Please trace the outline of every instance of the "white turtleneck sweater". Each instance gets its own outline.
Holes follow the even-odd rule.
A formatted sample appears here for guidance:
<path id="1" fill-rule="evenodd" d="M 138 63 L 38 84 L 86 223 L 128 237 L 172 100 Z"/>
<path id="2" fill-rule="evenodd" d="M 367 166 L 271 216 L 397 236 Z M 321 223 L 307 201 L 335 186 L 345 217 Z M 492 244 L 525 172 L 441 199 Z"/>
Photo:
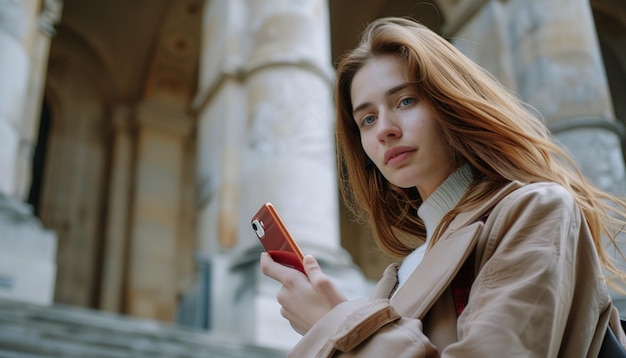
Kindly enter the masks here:
<path id="1" fill-rule="evenodd" d="M 426 241 L 405 257 L 398 270 L 398 286 L 395 292 L 400 288 L 411 274 L 422 261 L 433 233 L 445 214 L 446 214 L 456 206 L 467 190 L 473 179 L 470 164 L 465 164 L 445 180 L 420 206 L 417 213 L 424 223 L 426 228 Z"/>

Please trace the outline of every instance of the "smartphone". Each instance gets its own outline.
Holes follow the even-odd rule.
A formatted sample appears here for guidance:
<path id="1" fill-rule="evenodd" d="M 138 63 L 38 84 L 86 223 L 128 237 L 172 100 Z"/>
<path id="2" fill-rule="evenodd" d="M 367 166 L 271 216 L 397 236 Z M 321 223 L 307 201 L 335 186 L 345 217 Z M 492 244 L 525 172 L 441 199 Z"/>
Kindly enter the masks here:
<path id="1" fill-rule="evenodd" d="M 251 226 L 266 252 L 268 252 L 275 261 L 284 265 L 298 270 L 306 274 L 303 267 L 303 254 L 280 217 L 272 204 L 268 202 L 263 205 L 251 219 Z"/>

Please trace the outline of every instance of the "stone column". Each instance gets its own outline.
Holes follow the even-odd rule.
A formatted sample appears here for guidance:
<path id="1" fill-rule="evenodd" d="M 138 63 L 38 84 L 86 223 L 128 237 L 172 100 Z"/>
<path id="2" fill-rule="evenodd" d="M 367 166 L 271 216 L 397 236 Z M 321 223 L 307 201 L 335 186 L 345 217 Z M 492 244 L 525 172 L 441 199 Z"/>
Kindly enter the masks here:
<path id="1" fill-rule="evenodd" d="M 54 233 L 44 230 L 40 222 L 33 214 L 31 208 L 21 201 L 21 191 L 17 182 L 20 163 L 18 152 L 24 123 L 25 109 L 29 100 L 29 74 L 36 59 L 29 35 L 36 31 L 36 20 L 41 1 L 0 0 L 0 198 L 0 297 L 37 303 L 45 304 L 52 303 L 56 270 L 55 260 L 56 248 L 56 237 Z M 36 105 L 40 107 L 40 100 Z"/>
<path id="2" fill-rule="evenodd" d="M 134 131 L 132 112 L 129 106 L 120 105 L 115 108 L 112 118 L 113 122 L 113 139 L 108 201 L 109 214 L 105 230 L 105 245 L 103 256 L 102 280 L 100 290 L 99 308 L 103 310 L 117 313 L 123 311 L 123 297 L 125 277 L 127 272 L 128 232 L 131 220 L 130 209 L 128 201 L 132 194 L 132 186 L 134 149 L 133 140 Z"/>
<path id="3" fill-rule="evenodd" d="M 30 60 L 25 41 L 29 28 L 33 23 L 35 13 L 32 9 L 38 1 L 1 0 L 0 5 L 0 142 L 0 168 L 4 168 L 0 174 L 0 192 L 13 197 L 16 188 L 15 177 L 17 165 L 17 154 L 20 138 L 20 131 L 26 99 Z"/>
<path id="4" fill-rule="evenodd" d="M 463 10 L 460 5 L 451 14 L 456 14 L 451 21 L 458 18 L 457 22 L 453 22 L 444 27 L 443 35 L 450 38 L 452 43 L 462 52 L 492 74 L 504 85 L 512 89 L 517 87 L 512 56 L 506 29 L 507 29 L 508 17 L 505 3 L 498 1 L 482 2 L 479 12 L 467 21 L 467 17 L 463 15 Z M 457 23 L 465 19 L 465 23 Z M 461 29 L 455 29 L 459 25 Z M 460 32 L 450 32 L 455 30 Z"/>
<path id="5" fill-rule="evenodd" d="M 272 201 L 305 253 L 315 254 L 325 268 L 349 294 L 364 294 L 365 284 L 363 277 L 340 246 L 339 231 L 338 197 L 331 96 L 333 73 L 331 64 L 327 2 L 322 0 L 292 1 L 271 0 L 231 1 L 211 1 L 206 8 L 204 55 L 201 65 L 200 91 L 194 104 L 200 115 L 198 127 L 199 237 L 202 254 L 210 261 L 212 270 L 211 328 L 217 331 L 234 333 L 258 344 L 285 348 L 290 347 L 299 337 L 280 316 L 275 297 L 279 288 L 276 283 L 262 276 L 258 267 L 260 245 L 250 226 L 250 218 L 264 202 Z"/>
<path id="6" fill-rule="evenodd" d="M 517 90 L 523 98 L 538 109 L 546 119 L 549 125 L 560 120 L 583 116 L 592 116 L 613 119 L 613 114 L 606 74 L 599 47 L 589 1 L 585 0 L 512 0 L 507 4 L 508 20 L 506 31 L 517 81 Z"/>
<path id="7" fill-rule="evenodd" d="M 27 37 L 27 42 L 30 54 L 30 65 L 26 93 L 26 100 L 24 104 L 15 175 L 16 186 L 15 191 L 15 196 L 26 200 L 30 189 L 32 172 L 32 161 L 36 145 L 41 113 L 50 45 L 52 38 L 56 32 L 54 25 L 61 19 L 62 0 L 44 0 L 42 5 L 39 0 L 30 2 L 41 6 L 41 10 L 35 9 L 40 12 Z"/>
<path id="8" fill-rule="evenodd" d="M 130 229 L 127 258 L 127 269 L 124 304 L 124 312 L 132 315 L 152 318 L 164 321 L 172 321 L 176 314 L 178 266 L 184 264 L 178 261 L 178 249 L 180 238 L 180 215 L 183 198 L 183 192 L 186 142 L 190 132 L 190 119 L 182 114 L 179 109 L 159 102 L 143 101 L 137 108 L 136 120 L 137 124 L 135 161 L 132 192 L 133 194 L 130 215 L 133 224 Z M 121 158 L 119 170 L 124 170 L 124 159 Z M 122 137 L 119 145 L 125 145 Z"/>
<path id="9" fill-rule="evenodd" d="M 624 160 L 622 149 L 623 131 L 614 117 L 609 88 L 598 42 L 589 0 L 510 0 L 506 2 L 492 1 L 459 32 L 453 36 L 462 49 L 489 70 L 497 74 L 505 74 L 504 82 L 541 113 L 555 137 L 574 158 L 586 176 L 604 190 L 621 195 L 626 194 Z M 623 296 L 614 293 L 614 299 L 624 315 L 626 311 L 626 302 Z M 491 33 L 498 41 L 482 40 L 478 37 L 480 33 Z M 494 59 L 504 58 L 511 66 L 494 66 Z"/>

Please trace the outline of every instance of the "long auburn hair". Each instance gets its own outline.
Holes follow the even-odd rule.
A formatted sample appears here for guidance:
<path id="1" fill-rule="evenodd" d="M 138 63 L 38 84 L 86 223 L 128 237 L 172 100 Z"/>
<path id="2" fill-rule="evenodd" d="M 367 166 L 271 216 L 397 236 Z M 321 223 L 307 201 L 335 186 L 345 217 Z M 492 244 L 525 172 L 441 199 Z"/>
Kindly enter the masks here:
<path id="1" fill-rule="evenodd" d="M 396 257 L 404 257 L 425 240 L 425 226 L 415 213 L 423 201 L 415 188 L 400 188 L 387 181 L 375 166 L 366 164 L 368 159 L 362 147 L 359 130 L 352 116 L 351 86 L 354 76 L 372 57 L 394 55 L 405 64 L 420 99 L 429 106 L 459 166 L 468 161 L 472 168 L 474 179 L 470 189 L 460 202 L 442 221 L 437 232 L 441 231 L 457 213 L 476 206 L 510 181 L 533 182 L 545 181 L 558 183 L 570 191 L 586 219 L 602 264 L 610 272 L 626 281 L 626 274 L 619 270 L 603 246 L 602 238 L 607 237 L 619 252 L 615 236 L 624 229 L 626 201 L 592 186 L 576 167 L 572 159 L 552 141 L 549 131 L 538 114 L 447 41 L 426 27 L 409 18 L 381 18 L 370 23 L 365 30 L 358 46 L 339 60 L 335 91 L 335 104 L 337 112 L 336 135 L 342 196 L 347 207 L 361 219 L 369 223 L 373 228 L 377 243 L 386 253 Z"/>

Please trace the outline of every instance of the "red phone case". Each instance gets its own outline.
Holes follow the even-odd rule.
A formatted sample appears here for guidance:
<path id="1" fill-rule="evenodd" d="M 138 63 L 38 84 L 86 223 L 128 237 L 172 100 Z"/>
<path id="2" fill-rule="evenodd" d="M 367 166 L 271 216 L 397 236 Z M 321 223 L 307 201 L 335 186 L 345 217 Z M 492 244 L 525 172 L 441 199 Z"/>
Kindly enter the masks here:
<path id="1" fill-rule="evenodd" d="M 252 218 L 251 223 L 254 231 L 264 248 L 272 257 L 277 262 L 305 273 L 302 263 L 303 258 L 303 254 L 284 224 L 280 217 L 271 203 L 265 203 Z"/>

